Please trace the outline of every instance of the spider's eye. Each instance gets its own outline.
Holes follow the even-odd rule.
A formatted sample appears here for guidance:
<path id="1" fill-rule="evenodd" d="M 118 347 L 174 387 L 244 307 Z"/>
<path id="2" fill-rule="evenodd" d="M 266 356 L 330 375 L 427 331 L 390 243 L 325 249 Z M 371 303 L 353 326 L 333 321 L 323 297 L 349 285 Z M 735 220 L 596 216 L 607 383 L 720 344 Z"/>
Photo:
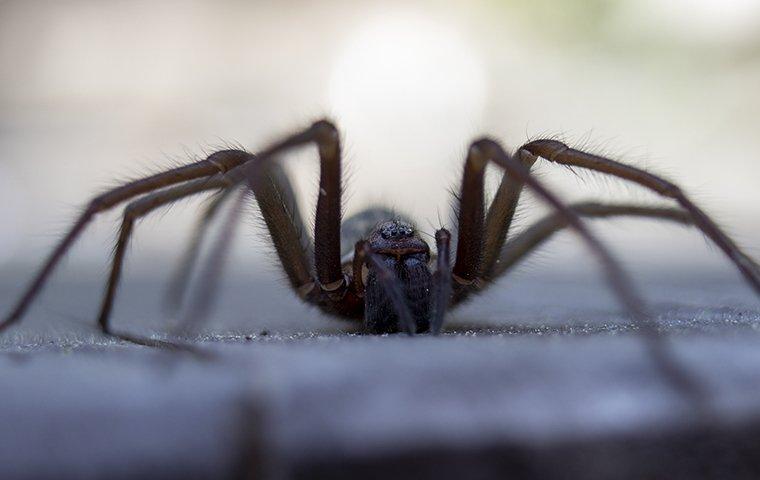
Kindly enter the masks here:
<path id="1" fill-rule="evenodd" d="M 411 237 L 414 231 L 414 229 L 407 223 L 399 221 L 393 221 L 383 224 L 380 228 L 380 234 L 384 239 L 395 240 Z"/>

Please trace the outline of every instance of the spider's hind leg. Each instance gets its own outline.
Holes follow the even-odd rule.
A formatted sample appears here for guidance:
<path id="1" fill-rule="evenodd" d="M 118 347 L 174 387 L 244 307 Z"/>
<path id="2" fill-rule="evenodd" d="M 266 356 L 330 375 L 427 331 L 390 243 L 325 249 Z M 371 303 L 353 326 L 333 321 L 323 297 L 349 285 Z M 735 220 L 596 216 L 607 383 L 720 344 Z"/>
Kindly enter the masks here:
<path id="1" fill-rule="evenodd" d="M 675 200 L 691 217 L 694 224 L 724 252 L 760 297 L 760 267 L 755 261 L 742 251 L 730 237 L 676 185 L 653 173 L 602 156 L 589 153 L 572 148 L 559 141 L 547 139 L 538 139 L 525 144 L 519 151 L 534 158 L 541 157 L 554 163 L 592 170 L 636 183 L 664 197 Z"/>
<path id="2" fill-rule="evenodd" d="M 557 214 L 550 214 L 527 228 L 517 236 L 507 241 L 496 262 L 492 278 L 495 280 L 508 272 L 519 262 L 534 251 L 555 234 L 568 226 L 565 220 Z M 664 220 L 684 225 L 694 225 L 689 212 L 676 208 L 642 206 L 633 204 L 612 204 L 592 202 L 582 202 L 568 206 L 579 215 L 586 218 L 601 218 L 634 217 Z"/>
<path id="3" fill-rule="evenodd" d="M 203 241 L 213 221 L 230 198 L 234 189 L 230 188 L 222 190 L 215 195 L 205 207 L 193 229 L 190 240 L 186 246 L 168 282 L 164 300 L 164 307 L 168 313 L 176 313 L 181 308 L 194 267 L 199 256 Z"/>
<path id="4" fill-rule="evenodd" d="M 142 217 L 158 208 L 177 201 L 182 198 L 206 191 L 227 188 L 231 185 L 231 180 L 221 174 L 205 179 L 198 179 L 145 196 L 129 204 L 124 211 L 123 219 L 113 257 L 111 270 L 101 306 L 98 323 L 102 331 L 107 334 L 111 334 L 109 320 L 117 287 L 121 277 L 121 272 L 127 247 L 131 238 L 135 222 Z"/>
<path id="5" fill-rule="evenodd" d="M 225 262 L 244 202 L 255 199 L 271 243 L 280 259 L 280 263 L 291 286 L 297 293 L 305 285 L 307 289 L 313 284 L 311 269 L 313 254 L 310 237 L 305 227 L 291 182 L 279 162 L 268 161 L 261 166 L 267 170 L 263 176 L 241 190 L 223 221 L 217 237 L 212 244 L 197 281 L 189 298 L 191 303 L 179 332 L 187 335 L 204 320 L 211 310 L 225 266 Z M 201 239 L 209 228 L 212 219 L 220 211 L 215 202 L 224 202 L 219 196 L 203 214 L 180 265 L 180 269 L 189 273 L 198 257 L 198 251 Z M 181 299 L 188 282 L 187 277 L 175 276 L 169 290 Z M 251 186 L 256 188 L 251 192 Z"/>
<path id="6" fill-rule="evenodd" d="M 169 170 L 121 185 L 93 198 L 68 232 L 49 255 L 44 263 L 8 316 L 0 322 L 0 332 L 19 321 L 33 301 L 41 291 L 45 283 L 60 261 L 93 218 L 99 213 L 106 211 L 127 200 L 162 188 L 202 177 L 208 177 L 221 172 L 223 173 L 250 160 L 251 156 L 246 152 L 235 150 L 226 150 L 214 153 L 204 160 Z"/>

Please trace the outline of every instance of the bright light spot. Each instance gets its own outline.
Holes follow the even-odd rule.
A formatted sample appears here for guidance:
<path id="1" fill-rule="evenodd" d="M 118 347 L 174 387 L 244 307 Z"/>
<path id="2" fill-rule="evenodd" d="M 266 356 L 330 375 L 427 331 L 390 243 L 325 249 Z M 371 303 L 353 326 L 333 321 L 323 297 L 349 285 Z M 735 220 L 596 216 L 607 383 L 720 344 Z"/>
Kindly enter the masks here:
<path id="1" fill-rule="evenodd" d="M 466 143 L 479 128 L 486 101 L 486 71 L 477 50 L 454 26 L 437 22 L 417 14 L 378 15 L 359 27 L 349 38 L 333 69 L 329 86 L 330 109 L 345 132 L 352 152 L 361 166 L 361 176 L 373 180 L 386 180 L 403 169 L 408 173 L 415 169 L 424 169 L 437 162 L 461 154 Z M 418 203 L 422 192 L 418 190 L 415 198 Z"/>

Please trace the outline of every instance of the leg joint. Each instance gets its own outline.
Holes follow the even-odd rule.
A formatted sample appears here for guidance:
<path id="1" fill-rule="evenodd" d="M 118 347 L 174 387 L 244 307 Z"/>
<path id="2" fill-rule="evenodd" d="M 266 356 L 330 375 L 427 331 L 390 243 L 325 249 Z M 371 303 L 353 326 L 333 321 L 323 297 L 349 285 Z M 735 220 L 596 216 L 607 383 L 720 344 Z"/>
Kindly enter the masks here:
<path id="1" fill-rule="evenodd" d="M 141 206 L 139 202 L 131 203 L 124 208 L 123 217 L 124 221 L 133 221 L 141 215 L 142 211 Z"/>
<path id="2" fill-rule="evenodd" d="M 338 130 L 334 123 L 327 119 L 321 119 L 312 124 L 312 129 L 316 135 L 321 144 L 323 142 L 337 141 L 339 134 Z"/>
<path id="3" fill-rule="evenodd" d="M 543 139 L 529 142 L 521 147 L 521 150 L 525 150 L 529 152 L 533 155 L 542 157 L 550 161 L 555 161 L 556 157 L 571 149 L 564 143 L 557 140 Z"/>
<path id="4" fill-rule="evenodd" d="M 226 173 L 231 169 L 245 162 L 250 157 L 250 153 L 240 150 L 222 150 L 209 155 L 206 160 L 223 174 Z"/>

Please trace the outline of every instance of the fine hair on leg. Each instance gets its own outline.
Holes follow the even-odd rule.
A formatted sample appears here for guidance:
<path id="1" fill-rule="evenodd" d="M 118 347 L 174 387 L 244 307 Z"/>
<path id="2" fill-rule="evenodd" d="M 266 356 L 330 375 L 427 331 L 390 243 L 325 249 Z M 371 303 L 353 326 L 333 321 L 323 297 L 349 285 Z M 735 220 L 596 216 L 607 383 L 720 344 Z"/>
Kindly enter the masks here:
<path id="1" fill-rule="evenodd" d="M 529 226 L 518 235 L 507 241 L 500 255 L 493 271 L 493 280 L 497 279 L 506 273 L 555 234 L 567 227 L 565 220 L 560 214 L 551 214 Z M 645 206 L 632 204 L 612 204 L 592 202 L 583 202 L 570 205 L 568 207 L 580 216 L 586 218 L 607 218 L 636 217 L 673 222 L 683 225 L 693 225 L 690 214 L 682 209 L 674 208 Z"/>
<path id="2" fill-rule="evenodd" d="M 49 255 L 36 275 L 6 318 L 0 324 L 0 332 L 17 322 L 40 292 L 46 281 L 60 261 L 86 227 L 97 214 L 106 211 L 127 200 L 152 191 L 187 181 L 226 172 L 244 163 L 252 158 L 247 152 L 236 150 L 224 150 L 212 154 L 204 160 L 133 181 L 112 189 L 93 198 L 73 225 Z"/>
<path id="3" fill-rule="evenodd" d="M 673 386 L 693 400 L 699 411 L 706 410 L 707 396 L 702 385 L 677 362 L 656 330 L 650 315 L 638 293 L 620 265 L 604 245 L 585 225 L 574 211 L 569 208 L 547 189 L 529 171 L 530 160 L 522 157 L 530 154 L 521 150 L 514 157 L 505 152 L 498 143 L 488 138 L 484 138 L 473 143 L 469 150 L 467 164 L 482 169 L 487 161 L 492 161 L 501 167 L 517 181 L 531 189 L 543 200 L 550 205 L 566 224 L 577 232 L 588 246 L 590 251 L 598 258 L 605 271 L 608 281 L 623 305 L 631 314 L 648 347 L 657 368 Z M 454 281 L 458 280 L 455 270 Z"/>
<path id="4" fill-rule="evenodd" d="M 534 157 L 539 157 L 558 164 L 592 170 L 636 183 L 666 198 L 673 199 L 686 211 L 690 214 L 694 225 L 698 228 L 728 256 L 756 292 L 760 297 L 760 268 L 757 263 L 741 250 L 731 238 L 704 212 L 675 184 L 645 170 L 601 156 L 574 149 L 557 140 L 538 139 L 524 145 L 518 150 Z"/>

